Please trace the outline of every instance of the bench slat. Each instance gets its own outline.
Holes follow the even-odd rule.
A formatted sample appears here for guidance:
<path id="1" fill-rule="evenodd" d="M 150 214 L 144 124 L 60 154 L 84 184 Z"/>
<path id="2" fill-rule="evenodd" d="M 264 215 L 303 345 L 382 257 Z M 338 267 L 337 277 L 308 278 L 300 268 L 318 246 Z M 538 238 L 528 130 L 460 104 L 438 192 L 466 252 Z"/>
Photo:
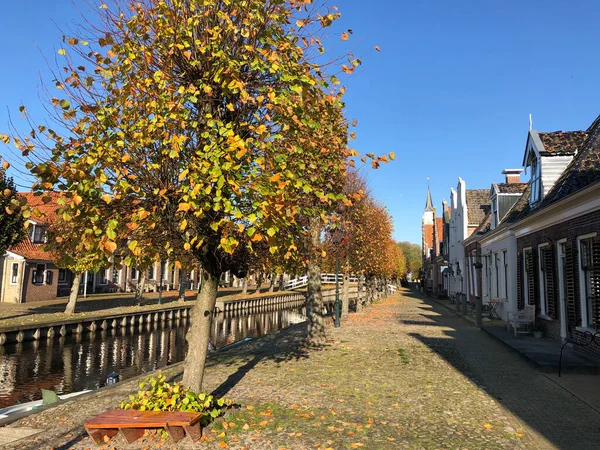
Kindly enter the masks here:
<path id="1" fill-rule="evenodd" d="M 168 425 L 182 427 L 191 426 L 198 422 L 202 416 L 202 413 L 188 412 L 164 412 L 146 411 L 122 410 L 116 409 L 104 413 L 85 423 L 85 427 L 91 429 L 130 428 L 160 428 Z"/>

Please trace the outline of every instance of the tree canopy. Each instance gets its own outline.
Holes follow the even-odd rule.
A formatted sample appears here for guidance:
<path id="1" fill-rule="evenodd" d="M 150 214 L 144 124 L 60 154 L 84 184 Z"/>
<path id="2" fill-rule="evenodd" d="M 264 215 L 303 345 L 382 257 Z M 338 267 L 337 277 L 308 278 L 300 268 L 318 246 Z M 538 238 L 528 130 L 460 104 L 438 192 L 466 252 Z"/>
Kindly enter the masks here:
<path id="1" fill-rule="evenodd" d="M 4 160 L 0 169 L 0 231 L 0 256 L 4 255 L 9 247 L 17 244 L 23 240 L 26 234 L 25 225 L 25 219 L 20 212 L 21 207 L 23 204 L 22 199 L 19 199 L 14 181 L 6 175 L 6 170 L 10 165 Z"/>

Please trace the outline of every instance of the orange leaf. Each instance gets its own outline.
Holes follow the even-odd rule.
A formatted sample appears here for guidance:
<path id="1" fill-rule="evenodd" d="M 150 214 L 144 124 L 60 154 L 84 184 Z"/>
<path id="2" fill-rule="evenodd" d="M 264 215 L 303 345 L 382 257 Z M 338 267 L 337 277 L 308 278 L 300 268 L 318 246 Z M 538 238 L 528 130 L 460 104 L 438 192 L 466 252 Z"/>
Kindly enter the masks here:
<path id="1" fill-rule="evenodd" d="M 376 46 L 374 47 L 376 51 L 380 51 L 380 47 L 378 46 Z"/>

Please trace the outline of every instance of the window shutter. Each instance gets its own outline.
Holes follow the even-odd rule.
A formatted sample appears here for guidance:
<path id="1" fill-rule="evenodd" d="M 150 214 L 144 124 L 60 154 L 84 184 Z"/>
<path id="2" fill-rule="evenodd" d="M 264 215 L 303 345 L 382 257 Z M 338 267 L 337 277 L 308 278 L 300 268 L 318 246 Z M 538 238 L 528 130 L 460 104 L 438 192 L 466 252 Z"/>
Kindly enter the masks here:
<path id="1" fill-rule="evenodd" d="M 598 331 L 600 328 L 600 237 L 596 237 L 592 240 L 591 247 L 591 266 L 590 270 L 592 303 L 592 322 Z"/>
<path id="2" fill-rule="evenodd" d="M 543 258 L 545 283 L 548 311 L 549 316 L 555 319 L 557 318 L 556 308 L 555 293 L 554 258 L 554 252 L 552 246 L 542 247 L 542 252 Z"/>
<path id="3" fill-rule="evenodd" d="M 528 292 L 528 305 L 535 305 L 535 280 L 536 280 L 534 268 L 534 255 L 533 251 L 525 252 L 525 260 Z"/>
<path id="4" fill-rule="evenodd" d="M 523 282 L 523 276 L 522 272 L 523 262 L 523 258 L 522 253 L 519 252 L 517 256 L 517 310 L 523 310 L 524 308 Z"/>
<path id="5" fill-rule="evenodd" d="M 577 305 L 580 303 L 576 297 L 576 285 L 574 259 L 574 249 L 571 241 L 567 241 L 565 244 L 565 267 L 566 277 L 565 281 L 566 289 L 566 300 L 568 324 L 574 327 L 578 325 Z"/>

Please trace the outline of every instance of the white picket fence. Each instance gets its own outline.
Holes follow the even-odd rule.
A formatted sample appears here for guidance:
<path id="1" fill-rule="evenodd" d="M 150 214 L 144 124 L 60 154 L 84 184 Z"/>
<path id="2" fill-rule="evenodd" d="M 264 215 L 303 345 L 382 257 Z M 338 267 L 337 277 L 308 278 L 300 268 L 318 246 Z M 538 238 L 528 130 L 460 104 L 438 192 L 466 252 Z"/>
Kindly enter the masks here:
<path id="1" fill-rule="evenodd" d="M 308 277 L 309 276 L 306 275 L 290 280 L 284 284 L 284 290 L 293 290 L 305 287 L 308 285 Z M 323 273 L 321 276 L 321 284 L 336 284 L 336 274 L 330 274 Z M 348 278 L 350 283 L 357 283 L 358 279 L 356 276 L 352 275 Z M 343 274 L 338 274 L 339 283 L 343 285 Z"/>

